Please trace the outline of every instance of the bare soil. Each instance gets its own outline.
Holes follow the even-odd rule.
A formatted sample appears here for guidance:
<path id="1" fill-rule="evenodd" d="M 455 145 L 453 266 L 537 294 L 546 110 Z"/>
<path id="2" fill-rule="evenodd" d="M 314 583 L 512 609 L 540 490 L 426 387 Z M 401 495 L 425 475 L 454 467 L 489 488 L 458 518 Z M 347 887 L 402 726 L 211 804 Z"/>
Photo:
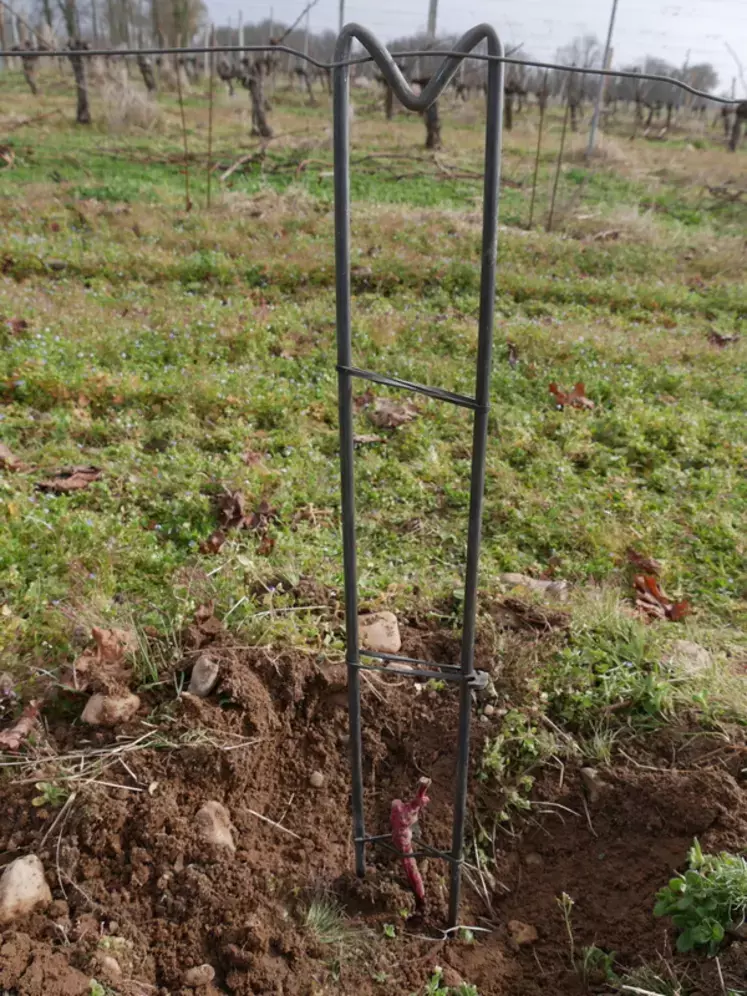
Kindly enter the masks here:
<path id="1" fill-rule="evenodd" d="M 696 835 L 705 849 L 741 849 L 747 839 L 747 805 L 740 781 L 740 753 L 714 737 L 689 738 L 672 762 L 672 743 L 663 739 L 625 765 L 605 768 L 597 800 L 586 800 L 578 772 L 569 765 L 546 770 L 537 784 L 529 817 L 512 832 L 498 830 L 489 905 L 466 886 L 461 922 L 491 929 L 473 942 L 441 940 L 447 905 L 448 867 L 435 859 L 421 862 L 429 903 L 425 916 L 414 915 L 414 902 L 396 859 L 384 850 L 369 850 L 370 872 L 362 882 L 352 875 L 344 667 L 298 651 L 237 648 L 207 627 L 193 635 L 193 647 L 209 642 L 221 661 L 221 683 L 209 700 L 173 699 L 173 685 L 142 693 L 146 709 L 126 728 L 96 733 L 62 719 L 49 719 L 45 740 L 56 752 L 140 735 L 156 722 L 171 739 L 191 733 L 194 745 L 133 752 L 98 775 L 99 784 L 76 784 L 77 796 L 50 833 L 57 810 L 33 806 L 34 781 L 5 788 L 0 828 L 0 864 L 29 851 L 40 854 L 55 903 L 0 932 L 0 992 L 14 996 L 77 996 L 88 992 L 93 977 L 128 995 L 193 993 L 182 985 L 185 969 L 208 962 L 215 968 L 215 981 L 198 992 L 298 996 L 326 993 L 419 993 L 436 965 L 444 966 L 447 982 L 470 981 L 482 996 L 545 996 L 605 991 L 600 979 L 582 979 L 571 963 L 569 939 L 557 900 L 564 891 L 574 900 L 572 924 L 575 949 L 596 943 L 630 966 L 665 956 L 686 971 L 694 994 L 722 993 L 714 961 L 674 956 L 671 927 L 651 915 L 655 893 L 683 862 Z M 421 821 L 422 840 L 433 847 L 449 847 L 458 702 L 452 690 L 415 692 L 411 680 L 366 677 L 364 684 L 367 830 L 385 834 L 392 798 L 410 796 L 421 774 L 432 778 L 431 804 Z M 344 905 L 356 930 L 343 950 L 319 942 L 304 924 L 311 897 L 330 892 Z M 235 828 L 236 854 L 209 848 L 201 840 L 193 817 L 206 800 L 217 800 L 228 808 Z M 458 645 L 451 634 L 408 630 L 404 652 L 455 660 Z M 732 985 L 744 978 L 747 956 L 738 942 L 722 955 L 721 966 Z M 513 919 L 537 928 L 537 942 L 517 947 L 507 926 Z M 487 812 L 492 801 L 487 788 L 475 778 L 469 795 L 472 813 Z M 493 724 L 475 722 L 475 761 Z M 108 978 L 104 955 L 117 959 L 123 975 Z M 226 751 L 232 733 L 255 742 Z M 312 770 L 324 773 L 324 785 L 315 789 L 308 781 Z M 397 939 L 384 938 L 383 924 L 396 924 Z M 262 821 L 256 813 L 280 824 L 285 830 Z"/>

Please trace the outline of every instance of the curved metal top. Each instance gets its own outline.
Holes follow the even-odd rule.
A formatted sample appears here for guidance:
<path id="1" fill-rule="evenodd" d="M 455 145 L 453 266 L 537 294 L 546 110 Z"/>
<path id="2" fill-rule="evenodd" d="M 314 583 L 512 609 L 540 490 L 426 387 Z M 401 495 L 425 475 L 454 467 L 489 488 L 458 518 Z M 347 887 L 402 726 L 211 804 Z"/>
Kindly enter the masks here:
<path id="1" fill-rule="evenodd" d="M 408 84 L 389 51 L 385 48 L 372 32 L 357 23 L 350 23 L 343 28 L 337 39 L 334 58 L 337 64 L 349 60 L 353 38 L 358 40 L 370 54 L 398 99 L 408 110 L 423 111 L 436 101 L 454 76 L 462 60 L 462 56 L 458 54 L 447 56 L 421 93 L 417 94 Z M 503 58 L 503 47 L 493 26 L 483 23 L 467 31 L 457 43 L 453 51 L 466 55 L 482 41 L 487 39 L 489 56 Z"/>

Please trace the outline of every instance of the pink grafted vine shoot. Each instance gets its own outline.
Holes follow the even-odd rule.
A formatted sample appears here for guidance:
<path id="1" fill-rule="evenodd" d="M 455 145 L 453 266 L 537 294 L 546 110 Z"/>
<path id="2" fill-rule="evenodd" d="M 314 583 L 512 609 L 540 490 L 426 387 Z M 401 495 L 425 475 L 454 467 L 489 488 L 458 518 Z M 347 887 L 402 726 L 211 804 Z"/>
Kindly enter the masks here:
<path id="1" fill-rule="evenodd" d="M 390 820 L 391 824 L 393 846 L 404 855 L 412 855 L 413 828 L 418 821 L 420 812 L 430 801 L 426 793 L 432 780 L 424 777 L 419 780 L 416 796 L 408 803 L 396 798 L 392 803 Z M 407 878 L 415 894 L 418 910 L 425 906 L 425 893 L 423 881 L 414 857 L 407 856 L 402 859 Z"/>

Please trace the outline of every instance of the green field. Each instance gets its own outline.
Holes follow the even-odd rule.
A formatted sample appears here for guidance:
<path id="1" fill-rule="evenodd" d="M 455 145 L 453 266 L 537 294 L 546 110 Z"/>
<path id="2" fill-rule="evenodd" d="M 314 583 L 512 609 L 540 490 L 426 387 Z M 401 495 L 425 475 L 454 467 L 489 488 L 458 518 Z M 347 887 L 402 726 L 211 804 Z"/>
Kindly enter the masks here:
<path id="1" fill-rule="evenodd" d="M 185 167 L 177 101 L 164 94 L 151 130 L 114 124 L 112 108 L 96 96 L 92 128 L 74 126 L 69 86 L 51 71 L 36 102 L 15 74 L 0 76 L 0 142 L 11 152 L 0 176 L 0 439 L 11 452 L 0 472 L 0 666 L 24 688 L 46 680 L 73 659 L 81 625 L 123 626 L 175 643 L 198 606 L 210 602 L 241 645 L 289 645 L 340 656 L 345 640 L 328 591 L 341 592 L 330 108 L 326 94 L 312 110 L 296 95 L 275 94 L 271 120 L 278 136 L 263 153 L 249 135 L 247 94 L 216 98 L 212 161 L 207 158 L 208 101 L 202 88 L 186 100 L 190 211 L 185 210 Z M 495 340 L 478 632 L 508 675 L 506 720 L 480 774 L 501 780 L 510 813 L 532 788 L 525 773 L 549 753 L 540 715 L 596 763 L 655 728 L 718 730 L 730 738 L 747 717 L 740 676 L 745 664 L 746 577 L 747 203 L 715 193 L 744 178 L 747 152 L 727 153 L 717 132 L 677 132 L 664 141 L 630 140 L 622 127 L 603 138 L 600 157 L 584 163 L 585 133 L 569 137 L 552 233 L 545 232 L 562 112 L 552 108 L 541 157 L 534 226 L 527 229 L 538 112 L 526 111 L 506 138 L 500 218 Z M 355 365 L 469 394 L 473 391 L 479 282 L 482 102 L 443 106 L 444 149 L 435 158 L 422 151 L 423 124 L 401 113 L 390 125 L 369 93 L 353 98 L 353 317 Z M 375 427 L 362 397 L 355 432 L 374 438 L 356 449 L 361 603 L 455 627 L 461 606 L 469 490 L 471 423 L 466 412 L 418 397 L 416 418 L 397 428 Z M 570 625 L 539 642 L 502 629 L 496 615 L 508 572 L 568 581 Z M 636 611 L 629 549 L 660 562 L 662 588 L 693 609 L 682 621 L 650 620 Z M 260 529 L 230 530 L 213 553 L 204 545 L 221 525 L 217 502 L 226 492 L 243 494 L 247 512 L 270 508 Z M 63 495 L 38 488 L 59 469 L 91 465 L 102 472 L 90 486 Z M 674 640 L 692 640 L 713 654 L 708 673 L 684 672 L 669 660 Z M 557 407 L 548 385 L 568 390 L 581 381 L 594 408 Z M 311 578 L 327 593 L 319 604 L 296 598 L 300 579 Z M 144 650 L 139 668 L 143 686 L 159 681 L 157 661 Z M 241 156 L 254 156 L 222 179 Z"/>

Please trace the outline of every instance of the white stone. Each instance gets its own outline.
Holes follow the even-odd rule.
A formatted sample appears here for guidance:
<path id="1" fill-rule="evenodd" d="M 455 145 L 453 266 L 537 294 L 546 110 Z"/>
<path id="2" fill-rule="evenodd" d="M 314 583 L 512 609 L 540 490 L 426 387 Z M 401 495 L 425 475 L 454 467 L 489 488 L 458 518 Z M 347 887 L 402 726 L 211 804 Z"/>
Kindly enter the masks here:
<path id="1" fill-rule="evenodd" d="M 209 964 L 202 964 L 202 965 L 191 968 L 186 971 L 183 977 L 183 984 L 190 988 L 197 988 L 207 985 L 213 981 L 215 977 L 215 969 Z"/>
<path id="2" fill-rule="evenodd" d="M 45 879 L 43 866 L 37 855 L 29 855 L 15 860 L 6 867 L 0 879 L 0 925 L 7 924 L 29 913 L 39 906 L 49 904 L 52 900 L 51 891 Z"/>
<path id="3" fill-rule="evenodd" d="M 196 662 L 192 670 L 190 682 L 188 688 L 188 692 L 200 698 L 206 698 L 213 690 L 217 682 L 219 674 L 219 663 L 206 655 L 201 655 Z"/>
<path id="4" fill-rule="evenodd" d="M 697 643 L 686 640 L 677 640 L 671 645 L 671 650 L 666 662 L 687 675 L 697 675 L 707 670 L 712 666 L 713 660 L 709 651 Z"/>
<path id="5" fill-rule="evenodd" d="M 323 773 L 320 771 L 316 770 L 311 773 L 309 780 L 311 786 L 317 789 L 322 788 L 325 781 Z"/>
<path id="6" fill-rule="evenodd" d="M 140 699 L 137 695 L 128 693 L 123 695 L 105 695 L 98 693 L 91 696 L 86 705 L 81 716 L 82 721 L 90 725 L 112 727 L 129 721 L 134 717 L 140 706 Z"/>
<path id="7" fill-rule="evenodd" d="M 207 801 L 196 814 L 195 821 L 201 836 L 207 843 L 222 847 L 234 852 L 236 848 L 233 838 L 231 817 L 227 809 L 220 803 L 216 801 Z"/>
<path id="8" fill-rule="evenodd" d="M 359 616 L 359 636 L 361 648 L 382 653 L 396 654 L 400 651 L 402 644 L 397 617 L 391 612 L 385 611 Z"/>
<path id="9" fill-rule="evenodd" d="M 516 946 L 523 946 L 535 943 L 538 939 L 538 931 L 534 926 L 518 920 L 510 920 L 507 925 L 511 939 Z"/>
<path id="10" fill-rule="evenodd" d="M 499 577 L 502 583 L 513 588 L 522 587 L 555 601 L 565 601 L 568 597 L 568 582 L 564 580 L 555 581 L 535 579 L 521 573 L 504 573 Z"/>
<path id="11" fill-rule="evenodd" d="M 483 713 L 486 717 L 494 716 L 496 710 L 494 704 L 489 703 L 484 706 Z"/>

